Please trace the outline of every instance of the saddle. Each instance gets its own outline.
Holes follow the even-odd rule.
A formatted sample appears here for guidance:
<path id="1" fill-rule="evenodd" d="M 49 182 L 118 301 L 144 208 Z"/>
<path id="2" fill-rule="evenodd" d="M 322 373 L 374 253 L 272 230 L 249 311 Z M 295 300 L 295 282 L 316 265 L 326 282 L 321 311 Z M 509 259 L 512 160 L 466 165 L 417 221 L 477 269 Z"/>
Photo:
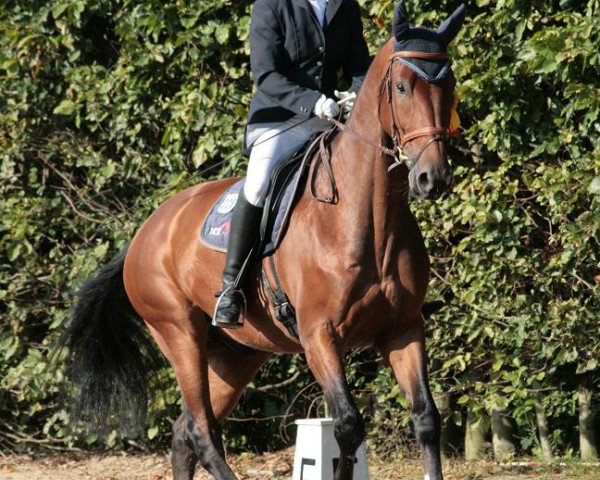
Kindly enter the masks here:
<path id="1" fill-rule="evenodd" d="M 290 159 L 277 165 L 271 173 L 269 190 L 265 200 L 263 215 L 260 226 L 260 256 L 264 257 L 271 254 L 276 250 L 286 231 L 296 198 L 304 183 L 310 162 L 310 156 L 308 150 L 316 137 L 312 137 Z M 239 195 L 245 185 L 245 179 L 241 179 L 226 190 L 212 207 L 199 232 L 200 241 L 206 246 L 217 251 L 226 252 L 229 234 L 229 227 L 233 211 Z"/>
<path id="2" fill-rule="evenodd" d="M 261 281 L 268 297 L 273 306 L 276 319 L 283 323 L 290 335 L 298 338 L 295 311 L 283 289 L 274 261 L 273 255 L 284 236 L 294 207 L 306 182 L 311 161 L 317 151 L 323 152 L 336 133 L 335 129 L 313 135 L 288 161 L 279 163 L 271 174 L 269 191 L 266 197 L 260 227 L 260 237 L 255 248 L 251 251 L 251 256 L 267 257 L 271 272 L 275 282 L 275 288 L 271 287 L 263 264 L 261 275 Z M 200 242 L 213 250 L 226 252 L 229 234 L 229 227 L 234 207 L 246 180 L 241 179 L 224 192 L 211 209 L 199 231 Z"/>

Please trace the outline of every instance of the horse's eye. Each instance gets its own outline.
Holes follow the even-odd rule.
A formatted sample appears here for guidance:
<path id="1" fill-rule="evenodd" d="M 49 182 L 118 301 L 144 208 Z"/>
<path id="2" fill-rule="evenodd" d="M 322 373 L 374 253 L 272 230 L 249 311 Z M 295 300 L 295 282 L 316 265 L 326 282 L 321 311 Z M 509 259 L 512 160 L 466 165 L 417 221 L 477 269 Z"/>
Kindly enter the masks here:
<path id="1" fill-rule="evenodd" d="M 400 94 L 404 94 L 405 93 L 405 89 L 403 85 L 400 83 L 399 82 L 396 86 L 397 90 Z"/>

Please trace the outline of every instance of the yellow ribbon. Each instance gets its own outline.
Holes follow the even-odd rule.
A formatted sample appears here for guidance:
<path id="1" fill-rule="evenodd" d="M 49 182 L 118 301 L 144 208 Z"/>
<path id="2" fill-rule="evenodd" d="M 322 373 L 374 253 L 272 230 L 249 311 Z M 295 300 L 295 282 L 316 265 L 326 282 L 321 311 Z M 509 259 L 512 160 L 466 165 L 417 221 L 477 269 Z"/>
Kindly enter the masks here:
<path id="1" fill-rule="evenodd" d="M 455 90 L 453 93 L 453 104 L 451 110 L 451 114 L 449 128 L 449 134 L 452 136 L 458 136 L 460 133 L 460 118 L 457 109 L 459 101 L 459 95 Z"/>

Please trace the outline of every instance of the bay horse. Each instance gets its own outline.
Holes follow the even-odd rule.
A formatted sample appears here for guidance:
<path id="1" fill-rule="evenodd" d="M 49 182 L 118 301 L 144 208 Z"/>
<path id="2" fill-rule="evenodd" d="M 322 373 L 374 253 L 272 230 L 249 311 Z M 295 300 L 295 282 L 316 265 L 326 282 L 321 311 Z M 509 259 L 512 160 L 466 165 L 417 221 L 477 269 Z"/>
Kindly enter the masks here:
<path id="1" fill-rule="evenodd" d="M 145 221 L 125 251 L 119 254 L 82 288 L 65 341 L 70 351 L 67 372 L 80 389 L 76 406 L 90 409 L 100 422 L 128 408 L 139 414 L 146 406 L 143 356 L 152 356 L 135 324 L 145 325 L 174 370 L 185 408 L 173 426 L 172 461 L 174 480 L 192 479 L 198 461 L 218 480 L 237 479 L 225 459 L 220 427 L 260 367 L 274 353 L 305 353 L 308 366 L 321 387 L 334 422 L 334 432 L 341 452 L 334 479 L 352 479 L 355 451 L 365 437 L 365 428 L 344 376 L 344 354 L 348 349 L 372 347 L 380 351 L 410 403 L 416 438 L 422 451 L 427 479 L 441 480 L 440 419 L 428 385 L 422 307 L 429 280 L 429 261 L 419 227 L 409 207 L 409 196 L 434 200 L 451 182 L 446 143 L 456 81 L 450 69 L 437 83 L 426 81 L 402 59 L 444 61 L 447 44 L 456 36 L 465 15 L 462 6 L 434 32 L 445 52 L 398 50 L 415 29 L 409 26 L 402 1 L 395 8 L 393 35 L 374 58 L 349 120 L 331 144 L 331 164 L 337 188 L 337 202 L 316 202 L 305 186 L 294 209 L 289 228 L 274 257 L 283 286 L 296 310 L 299 338 L 293 337 L 275 320 L 258 275 L 254 275 L 247 290 L 248 304 L 243 328 L 219 332 L 244 349 L 230 348 L 210 335 L 210 318 L 219 291 L 225 255 L 204 246 L 198 239 L 198 231 L 209 210 L 235 179 L 208 182 L 187 189 L 170 198 Z M 315 175 L 316 189 L 328 189 L 329 180 L 320 162 L 313 162 L 309 175 Z M 402 151 L 402 164 L 390 154 Z"/>

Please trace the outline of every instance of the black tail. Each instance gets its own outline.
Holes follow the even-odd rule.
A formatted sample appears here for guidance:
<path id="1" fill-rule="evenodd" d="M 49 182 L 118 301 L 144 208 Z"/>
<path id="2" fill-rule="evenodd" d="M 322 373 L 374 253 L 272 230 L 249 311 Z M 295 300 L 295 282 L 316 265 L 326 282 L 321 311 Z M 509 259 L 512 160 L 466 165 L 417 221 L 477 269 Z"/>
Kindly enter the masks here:
<path id="1" fill-rule="evenodd" d="M 140 318 L 134 310 L 125 292 L 123 278 L 123 268 L 127 247 L 118 254 L 91 279 L 86 282 L 79 292 L 77 302 L 73 310 L 71 322 L 61 337 L 60 344 L 68 349 L 66 377 L 77 386 L 76 396 L 72 404 L 72 414 L 75 419 L 83 421 L 96 433 L 104 435 L 114 429 L 130 433 L 139 432 L 145 425 L 147 406 L 147 388 L 148 376 L 160 363 L 161 357 Z"/>

